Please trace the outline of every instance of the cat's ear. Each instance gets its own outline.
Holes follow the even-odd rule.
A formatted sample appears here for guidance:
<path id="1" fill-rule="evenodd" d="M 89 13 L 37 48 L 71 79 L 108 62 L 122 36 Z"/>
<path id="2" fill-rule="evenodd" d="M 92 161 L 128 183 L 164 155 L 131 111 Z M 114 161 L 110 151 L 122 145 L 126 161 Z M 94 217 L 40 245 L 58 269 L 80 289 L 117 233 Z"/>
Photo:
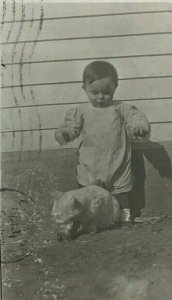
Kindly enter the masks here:
<path id="1" fill-rule="evenodd" d="M 102 208 L 106 205 L 105 204 L 104 198 L 98 197 L 93 200 L 95 201 L 92 201 L 91 206 L 93 208 L 97 210 L 98 209 L 104 209 Z"/>
<path id="2" fill-rule="evenodd" d="M 57 191 L 53 191 L 52 194 L 53 199 L 56 200 L 60 199 L 61 197 L 64 193 L 65 192 Z"/>
<path id="3" fill-rule="evenodd" d="M 81 211 L 82 207 L 81 203 L 73 196 L 72 199 L 72 207 L 74 210 L 78 210 Z"/>

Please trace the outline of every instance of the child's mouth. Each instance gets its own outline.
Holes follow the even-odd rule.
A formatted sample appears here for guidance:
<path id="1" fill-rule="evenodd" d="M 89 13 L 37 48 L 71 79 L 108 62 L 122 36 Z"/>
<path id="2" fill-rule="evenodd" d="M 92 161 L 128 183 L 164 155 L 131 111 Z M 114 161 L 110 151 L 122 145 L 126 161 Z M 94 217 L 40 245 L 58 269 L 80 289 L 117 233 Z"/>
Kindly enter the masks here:
<path id="1" fill-rule="evenodd" d="M 107 105 L 103 102 L 97 102 L 97 106 L 104 106 Z"/>

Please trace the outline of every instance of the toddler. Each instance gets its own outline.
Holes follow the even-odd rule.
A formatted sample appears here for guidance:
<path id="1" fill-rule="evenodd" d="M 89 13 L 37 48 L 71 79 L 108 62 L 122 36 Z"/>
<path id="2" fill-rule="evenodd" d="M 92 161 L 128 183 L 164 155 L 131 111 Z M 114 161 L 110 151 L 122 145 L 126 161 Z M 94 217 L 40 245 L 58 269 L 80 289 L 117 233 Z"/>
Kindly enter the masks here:
<path id="1" fill-rule="evenodd" d="M 110 191 L 117 199 L 121 208 L 123 221 L 129 220 L 129 210 L 131 206 L 130 192 L 134 183 L 134 176 L 131 169 L 131 136 L 136 137 L 144 137 L 150 133 L 150 126 L 145 116 L 135 106 L 131 106 L 123 102 L 118 101 L 113 99 L 118 83 L 118 77 L 117 72 L 113 65 L 104 61 L 94 61 L 87 65 L 83 73 L 83 88 L 88 98 L 89 102 L 78 106 L 69 110 L 66 115 L 64 122 L 55 132 L 55 137 L 58 143 L 62 145 L 69 142 L 82 135 L 82 141 L 78 149 L 79 154 L 78 163 L 76 167 L 76 175 L 79 187 L 91 185 L 98 185 Z M 131 210 L 130 216 L 133 220 L 137 215 L 133 215 Z"/>

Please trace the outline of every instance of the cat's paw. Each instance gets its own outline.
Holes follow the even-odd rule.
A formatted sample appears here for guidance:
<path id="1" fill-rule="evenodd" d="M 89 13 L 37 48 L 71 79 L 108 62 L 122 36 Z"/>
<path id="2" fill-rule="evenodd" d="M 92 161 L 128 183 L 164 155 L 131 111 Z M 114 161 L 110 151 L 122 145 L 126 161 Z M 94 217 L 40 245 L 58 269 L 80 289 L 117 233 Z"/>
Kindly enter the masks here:
<path id="1" fill-rule="evenodd" d="M 97 232 L 97 228 L 98 230 L 97 225 L 96 223 L 90 223 L 88 226 L 88 231 L 90 235 L 95 235 Z"/>

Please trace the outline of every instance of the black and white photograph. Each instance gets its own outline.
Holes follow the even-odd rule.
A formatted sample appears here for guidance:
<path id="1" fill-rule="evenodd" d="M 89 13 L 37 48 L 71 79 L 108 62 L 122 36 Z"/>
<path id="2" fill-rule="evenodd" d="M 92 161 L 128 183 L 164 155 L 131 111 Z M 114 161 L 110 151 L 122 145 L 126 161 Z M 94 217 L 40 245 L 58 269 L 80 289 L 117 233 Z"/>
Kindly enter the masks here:
<path id="1" fill-rule="evenodd" d="M 1 54 L 1 126 L 0 142 L 1 156 L 0 160 L 1 172 L 0 201 L 0 264 L 1 300 L 172 300 L 172 87 L 172 1 L 94 1 L 2 0 L 0 12 Z"/>

